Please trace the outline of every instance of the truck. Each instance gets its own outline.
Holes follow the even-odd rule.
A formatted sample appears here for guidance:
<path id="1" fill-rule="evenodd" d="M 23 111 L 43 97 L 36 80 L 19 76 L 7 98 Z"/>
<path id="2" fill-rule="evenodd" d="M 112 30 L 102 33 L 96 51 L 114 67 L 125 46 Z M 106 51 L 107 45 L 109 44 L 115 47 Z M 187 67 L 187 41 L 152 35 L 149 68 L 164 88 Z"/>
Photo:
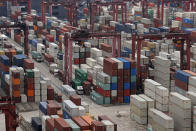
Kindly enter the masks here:
<path id="1" fill-rule="evenodd" d="M 32 51 L 32 58 L 38 62 L 42 62 L 43 60 L 43 58 L 41 54 L 36 51 Z"/>

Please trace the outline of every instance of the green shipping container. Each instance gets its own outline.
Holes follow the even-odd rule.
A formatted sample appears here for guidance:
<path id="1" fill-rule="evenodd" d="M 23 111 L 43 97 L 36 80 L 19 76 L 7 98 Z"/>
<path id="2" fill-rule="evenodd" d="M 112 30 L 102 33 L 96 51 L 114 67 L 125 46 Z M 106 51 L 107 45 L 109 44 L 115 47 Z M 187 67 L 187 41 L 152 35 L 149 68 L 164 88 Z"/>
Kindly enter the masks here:
<path id="1" fill-rule="evenodd" d="M 101 87 L 103 90 L 110 90 L 110 84 L 104 84 L 101 82 L 97 80 L 96 83 L 96 85 Z"/>
<path id="2" fill-rule="evenodd" d="M 34 73 L 33 70 L 29 69 L 27 69 L 26 72 L 26 76 L 30 78 L 33 78 L 34 77 Z"/>
<path id="3" fill-rule="evenodd" d="M 80 52 L 79 54 L 79 58 L 85 58 L 85 53 L 84 52 Z"/>
<path id="4" fill-rule="evenodd" d="M 77 89 L 77 86 L 81 86 L 82 85 L 81 81 L 80 81 L 76 79 L 72 79 L 73 87 L 75 89 Z"/>
<path id="5" fill-rule="evenodd" d="M 112 78 L 111 76 L 111 82 L 113 83 L 117 83 L 117 76 L 113 76 Z"/>
<path id="6" fill-rule="evenodd" d="M 80 80 L 82 82 L 87 80 L 87 73 L 80 69 L 76 69 L 75 74 L 75 79 Z"/>
<path id="7" fill-rule="evenodd" d="M 72 130 L 73 131 L 80 131 L 80 127 L 76 124 L 70 119 L 64 119 L 68 124 L 71 128 Z"/>
<path id="8" fill-rule="evenodd" d="M 131 76 L 131 82 L 136 82 L 136 76 Z"/>
<path id="9" fill-rule="evenodd" d="M 96 92 L 94 91 L 90 93 L 90 97 L 96 104 L 103 105 L 104 104 L 104 100 L 103 96 L 102 96 Z"/>
<path id="10" fill-rule="evenodd" d="M 110 97 L 104 97 L 104 104 L 110 104 L 111 102 L 110 101 Z"/>

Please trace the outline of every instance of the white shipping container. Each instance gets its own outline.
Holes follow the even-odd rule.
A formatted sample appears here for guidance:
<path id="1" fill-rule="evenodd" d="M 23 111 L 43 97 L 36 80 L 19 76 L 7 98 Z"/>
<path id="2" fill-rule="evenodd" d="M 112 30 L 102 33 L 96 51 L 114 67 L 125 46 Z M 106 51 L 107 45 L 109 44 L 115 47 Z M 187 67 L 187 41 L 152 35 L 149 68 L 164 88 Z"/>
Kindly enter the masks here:
<path id="1" fill-rule="evenodd" d="M 66 96 L 70 97 L 71 95 L 76 94 L 76 92 L 71 86 L 67 85 L 62 85 L 62 92 L 64 92 Z"/>
<path id="2" fill-rule="evenodd" d="M 164 127 L 169 129 L 173 129 L 174 127 L 174 122 L 173 118 L 160 111 L 156 109 L 151 108 L 149 111 L 148 115 L 155 121 L 160 125 Z"/>
<path id="3" fill-rule="evenodd" d="M 147 109 L 147 101 L 140 97 L 141 96 L 135 95 L 131 95 L 130 98 L 131 99 L 131 103 L 138 107 L 138 108 L 143 109 Z"/>
<path id="4" fill-rule="evenodd" d="M 180 94 L 175 92 L 171 92 L 170 95 L 169 100 L 170 98 L 170 103 L 171 101 L 174 105 L 175 104 L 184 109 L 190 109 L 191 107 L 191 100 L 189 98 L 185 97 L 184 96 Z"/>
<path id="5" fill-rule="evenodd" d="M 72 117 L 77 116 L 79 116 L 79 107 L 74 104 L 71 100 L 64 100 L 63 103 L 63 109 L 65 109 Z"/>
<path id="6" fill-rule="evenodd" d="M 114 125 L 111 121 L 107 120 L 103 120 L 101 121 L 105 126 L 106 131 L 114 131 Z"/>

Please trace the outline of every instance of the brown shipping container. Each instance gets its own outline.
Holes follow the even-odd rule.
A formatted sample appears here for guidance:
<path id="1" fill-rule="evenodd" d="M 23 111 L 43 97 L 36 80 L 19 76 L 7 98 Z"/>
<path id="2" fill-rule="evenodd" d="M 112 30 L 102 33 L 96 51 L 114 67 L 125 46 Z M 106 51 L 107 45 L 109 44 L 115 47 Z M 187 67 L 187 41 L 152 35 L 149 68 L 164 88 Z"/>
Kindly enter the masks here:
<path id="1" fill-rule="evenodd" d="M 46 125 L 47 131 L 54 131 L 54 119 L 53 118 L 51 119 L 46 119 Z"/>
<path id="2" fill-rule="evenodd" d="M 103 123 L 99 121 L 92 121 L 92 130 L 95 131 L 105 131 L 105 128 Z"/>
<path id="3" fill-rule="evenodd" d="M 81 99 L 79 95 L 75 94 L 74 93 L 71 97 L 70 95 L 70 100 L 78 106 L 82 105 L 81 104 Z"/>
<path id="4" fill-rule="evenodd" d="M 27 69 L 34 69 L 34 65 L 33 61 L 29 59 L 25 59 L 24 62 L 24 68 Z"/>
<path id="5" fill-rule="evenodd" d="M 118 69 L 118 63 L 109 58 L 105 58 L 104 61 L 104 67 L 107 66 L 113 69 Z"/>
<path id="6" fill-rule="evenodd" d="M 80 117 L 73 117 L 72 119 L 81 129 L 82 130 L 89 130 L 90 129 L 90 125 L 86 122 Z"/>
<path id="7" fill-rule="evenodd" d="M 55 105 L 57 110 L 60 110 L 61 109 L 61 105 L 60 107 L 56 102 L 57 101 L 51 100 L 47 100 L 48 105 L 49 104 L 51 104 Z"/>
<path id="8" fill-rule="evenodd" d="M 109 44 L 101 43 L 101 48 L 102 50 L 107 52 L 110 53 L 112 52 L 112 48 Z"/>
<path id="9" fill-rule="evenodd" d="M 55 118 L 54 121 L 54 127 L 59 131 L 71 131 L 71 128 L 63 118 Z"/>
<path id="10" fill-rule="evenodd" d="M 47 104 L 47 114 L 50 115 L 56 115 L 57 113 L 57 106 L 53 103 L 49 103 L 51 104 Z"/>
<path id="11" fill-rule="evenodd" d="M 109 118 L 107 116 L 103 115 L 102 116 L 98 116 L 98 120 L 100 121 L 104 120 L 108 120 L 112 122 L 114 125 L 114 131 L 117 131 L 117 124 Z"/>

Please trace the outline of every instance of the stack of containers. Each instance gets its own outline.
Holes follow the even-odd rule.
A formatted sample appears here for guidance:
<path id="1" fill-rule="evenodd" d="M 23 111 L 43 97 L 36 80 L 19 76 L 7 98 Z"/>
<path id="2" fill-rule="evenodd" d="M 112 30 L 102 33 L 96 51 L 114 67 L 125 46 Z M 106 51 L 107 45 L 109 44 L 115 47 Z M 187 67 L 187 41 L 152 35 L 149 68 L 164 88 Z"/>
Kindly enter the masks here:
<path id="1" fill-rule="evenodd" d="M 157 86 L 161 86 L 161 84 L 156 82 L 153 80 L 149 79 L 145 79 L 144 84 L 144 91 L 145 95 L 146 95 L 151 98 L 155 100 L 156 88 Z"/>
<path id="2" fill-rule="evenodd" d="M 193 129 L 195 126 L 195 122 L 196 122 L 194 118 L 194 106 L 196 106 L 196 93 L 194 92 L 189 91 L 186 93 L 186 97 L 190 99 L 191 101 L 191 128 Z"/>
<path id="3" fill-rule="evenodd" d="M 101 46 L 102 53 L 104 57 L 112 57 L 112 46 L 108 44 L 102 43 L 100 44 Z"/>
<path id="4" fill-rule="evenodd" d="M 49 43 L 49 54 L 54 58 L 55 62 L 57 57 L 58 51 L 58 45 L 54 43 Z"/>
<path id="5" fill-rule="evenodd" d="M 27 101 L 30 102 L 34 102 L 35 101 L 35 97 L 34 93 L 35 95 L 34 88 L 34 74 L 33 70 L 30 69 L 26 69 L 25 81 L 25 85 L 26 89 L 25 87 L 25 93 L 27 96 Z"/>
<path id="6" fill-rule="evenodd" d="M 63 115 L 64 119 L 69 119 L 75 116 L 79 116 L 79 107 L 74 104 L 71 100 L 64 100 L 63 103 Z"/>
<path id="7" fill-rule="evenodd" d="M 156 81 L 162 84 L 163 86 L 168 88 L 169 90 L 170 84 L 170 67 L 171 63 L 170 65 L 170 60 L 166 58 L 164 58 L 160 56 L 155 56 L 154 65 L 155 65 L 155 69 L 154 72 L 155 70 L 154 77 L 155 81 Z"/>
<path id="8" fill-rule="evenodd" d="M 192 75 L 188 73 L 186 73 L 186 72 L 181 70 L 177 70 L 174 75 L 175 81 L 176 88 L 175 86 L 175 91 L 185 96 L 186 96 L 186 91 L 188 91 L 188 87 L 189 77 Z"/>
<path id="9" fill-rule="evenodd" d="M 87 80 L 87 73 L 82 70 L 78 68 L 78 69 L 75 70 L 75 79 L 72 80 L 74 89 L 78 88 L 77 87 L 77 86 L 81 86 L 83 82 Z"/>
<path id="10" fill-rule="evenodd" d="M 46 101 L 47 99 L 47 82 L 43 80 L 41 82 L 40 80 L 40 85 L 41 97 L 40 96 L 41 100 L 42 101 Z"/>
<path id="11" fill-rule="evenodd" d="M 34 76 L 34 87 L 35 91 L 34 89 L 35 94 L 34 92 L 35 96 L 35 102 L 40 102 L 41 91 L 40 90 L 40 81 L 41 75 L 40 71 L 36 68 L 34 70 L 33 68 Z"/>
<path id="12" fill-rule="evenodd" d="M 166 88 L 162 86 L 157 86 L 155 90 L 155 98 L 156 104 L 155 104 L 157 109 L 163 112 L 168 112 L 169 108 L 169 90 Z"/>
<path id="13" fill-rule="evenodd" d="M 112 76 L 111 81 L 112 84 L 113 82 L 117 84 L 116 87 L 117 88 L 114 88 L 114 84 L 112 85 L 111 92 L 111 103 L 114 104 L 118 102 L 119 103 L 123 103 L 123 90 L 122 92 L 124 84 L 123 81 L 123 62 L 115 58 L 110 58 L 113 60 L 116 62 L 117 62 L 118 66 L 117 75 L 116 81 L 113 80 L 116 80 Z"/>
<path id="14" fill-rule="evenodd" d="M 11 64 L 8 57 L 4 55 L 1 55 L 0 58 L 0 68 L 1 70 L 0 71 L 1 75 L 0 73 L 1 77 L 1 87 L 4 88 L 5 86 L 5 85 L 4 82 L 5 84 L 4 78 L 6 73 L 7 75 L 9 71 L 9 67 Z"/>
<path id="15" fill-rule="evenodd" d="M 59 70 L 63 70 L 63 54 L 62 53 L 58 53 L 57 56 L 57 65 Z"/>
<path id="16" fill-rule="evenodd" d="M 24 69 L 21 67 L 16 67 L 16 68 L 20 73 L 20 88 L 21 94 L 24 94 Z"/>
<path id="17" fill-rule="evenodd" d="M 183 130 L 191 130 L 191 100 L 189 98 L 185 97 L 182 95 L 175 92 L 171 92 L 170 94 L 169 101 L 169 114 L 174 120 L 174 126 L 175 130 L 181 131 L 181 130 L 185 131 Z"/>
<path id="18" fill-rule="evenodd" d="M 173 118 L 160 111 L 153 108 L 152 107 L 149 111 L 149 117 L 148 115 L 149 125 L 153 126 L 152 127 L 152 130 L 155 131 L 153 130 L 158 131 L 173 131 L 174 129 L 174 122 Z"/>
<path id="19" fill-rule="evenodd" d="M 123 91 L 123 102 L 125 103 L 129 103 L 130 101 L 130 82 L 131 82 L 130 78 L 131 70 L 130 69 L 131 65 L 130 67 L 130 62 L 122 58 L 116 58 L 119 60 L 123 62 L 123 88 L 124 86 Z"/>
<path id="20" fill-rule="evenodd" d="M 147 101 L 140 97 L 141 96 L 135 95 L 131 95 L 130 109 L 131 113 L 131 118 L 140 124 L 147 124 L 147 111 L 148 113 L 147 105 Z"/>
<path id="21" fill-rule="evenodd" d="M 11 75 L 10 73 L 12 86 L 11 88 L 13 89 L 11 89 L 12 93 L 12 96 L 16 103 L 17 101 L 18 103 L 22 100 L 21 99 L 20 93 L 21 95 L 20 90 L 20 72 L 18 70 L 15 70 L 11 71 Z"/>
<path id="22" fill-rule="evenodd" d="M 111 81 L 110 80 L 110 76 L 103 72 L 98 72 L 97 75 L 96 84 L 97 86 L 96 90 L 98 94 L 100 94 L 104 101 L 103 102 L 105 104 L 110 104 L 110 97 L 111 91 L 110 93 L 111 84 L 110 86 Z M 96 103 L 102 103 L 102 102 L 98 102 L 99 99 L 95 98 L 94 101 L 95 99 Z M 92 94 L 91 97 L 95 97 L 97 96 Z"/>
<path id="23" fill-rule="evenodd" d="M 125 58 L 126 60 L 130 62 L 130 94 L 136 94 L 136 86 L 137 88 L 136 83 L 136 62 L 133 60 L 129 58 Z"/>
<path id="24" fill-rule="evenodd" d="M 104 61 L 104 65 L 103 69 L 104 73 L 105 73 L 110 76 L 106 77 L 109 78 L 108 83 L 109 83 L 108 86 L 108 90 L 117 90 L 118 88 L 117 82 L 117 78 L 118 72 L 117 73 L 118 69 L 118 63 L 115 61 L 109 58 L 105 58 Z M 121 67 L 122 69 L 122 65 L 121 63 Z M 111 86 L 110 84 L 111 82 Z M 123 89 L 123 86 L 122 87 Z M 115 97 L 115 94 L 114 95 Z"/>

